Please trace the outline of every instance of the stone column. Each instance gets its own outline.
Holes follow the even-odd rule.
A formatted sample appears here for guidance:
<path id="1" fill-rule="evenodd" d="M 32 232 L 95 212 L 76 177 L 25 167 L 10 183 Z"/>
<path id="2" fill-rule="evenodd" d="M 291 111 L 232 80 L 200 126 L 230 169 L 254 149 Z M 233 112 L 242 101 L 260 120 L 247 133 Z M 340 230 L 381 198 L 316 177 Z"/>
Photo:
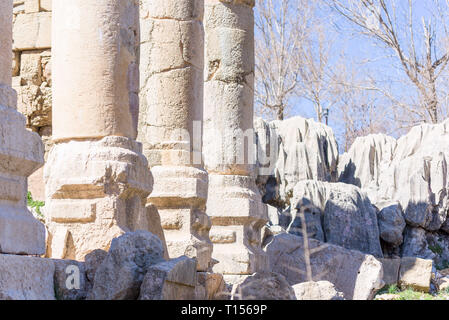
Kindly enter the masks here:
<path id="1" fill-rule="evenodd" d="M 12 50 L 12 22 L 13 0 L 0 0 L 0 253 L 15 254 L 41 255 L 45 253 L 45 228 L 43 224 L 36 220 L 28 210 L 26 205 L 27 179 L 31 174 L 43 165 L 43 146 L 39 136 L 25 129 L 25 117 L 16 111 L 17 97 L 16 92 L 11 88 L 12 68 L 11 62 Z"/>
<path id="2" fill-rule="evenodd" d="M 139 6 L 137 0 L 54 0 L 53 5 L 52 40 L 53 96 L 53 139 L 55 144 L 50 153 L 45 167 L 46 195 L 46 210 L 50 236 L 48 255 L 55 258 L 83 259 L 85 255 L 94 249 L 107 249 L 112 239 L 128 231 L 149 230 L 148 216 L 145 207 L 146 199 L 151 191 L 152 180 L 147 161 L 141 152 L 143 146 L 135 141 L 137 133 L 139 74 Z"/>
<path id="3" fill-rule="evenodd" d="M 264 269 L 267 264 L 266 256 L 261 248 L 261 229 L 267 221 L 267 212 L 255 183 L 253 112 L 254 80 L 255 59 L 254 54 L 254 0 L 205 0 L 205 53 L 204 124 L 204 155 L 206 168 L 209 174 L 209 193 L 207 203 L 207 214 L 211 217 L 212 225 L 210 237 L 214 244 L 213 258 L 220 262 L 214 266 L 213 271 L 229 275 L 247 275 Z"/>
<path id="4" fill-rule="evenodd" d="M 203 168 L 201 156 L 202 140 L 201 134 L 203 83 L 202 79 L 204 54 L 202 17 L 203 17 L 204 0 L 141 0 L 141 24 L 142 28 L 141 47 L 141 110 L 139 128 L 139 138 L 144 144 L 144 153 L 148 159 L 154 179 L 154 189 L 147 202 L 156 206 L 159 212 L 170 258 L 174 258 L 183 255 L 197 258 L 197 270 L 202 271 L 210 270 L 212 245 L 209 239 L 210 220 L 205 213 L 208 180 L 207 173 Z"/>

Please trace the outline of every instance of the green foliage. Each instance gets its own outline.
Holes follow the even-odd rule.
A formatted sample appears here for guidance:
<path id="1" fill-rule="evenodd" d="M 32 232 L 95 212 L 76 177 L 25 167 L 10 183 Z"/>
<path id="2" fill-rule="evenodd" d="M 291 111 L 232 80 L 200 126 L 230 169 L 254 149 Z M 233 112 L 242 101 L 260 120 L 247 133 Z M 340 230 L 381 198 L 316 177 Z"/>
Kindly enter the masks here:
<path id="1" fill-rule="evenodd" d="M 27 195 L 27 205 L 35 210 L 38 215 L 42 218 L 44 218 L 44 216 L 41 211 L 41 209 L 44 205 L 45 207 L 45 202 L 41 201 L 37 201 L 33 200 L 31 193 L 32 192 L 28 192 Z"/>
<path id="2" fill-rule="evenodd" d="M 391 285 L 387 285 L 385 286 L 376 293 L 376 295 L 391 294 L 395 294 L 399 292 L 400 291 L 397 285 L 395 284 Z"/>
<path id="3" fill-rule="evenodd" d="M 434 244 L 436 245 L 429 245 L 429 249 L 434 253 L 440 255 L 443 253 L 443 248 L 438 244 Z"/>
<path id="4" fill-rule="evenodd" d="M 395 294 L 399 292 L 400 291 L 397 285 L 398 284 L 392 284 L 394 285 L 390 285 L 388 288 L 388 293 L 391 294 Z"/>
<path id="5" fill-rule="evenodd" d="M 436 297 L 429 294 L 413 290 L 412 288 L 408 288 L 408 289 L 398 293 L 398 298 L 395 300 L 437 300 Z"/>
<path id="6" fill-rule="evenodd" d="M 412 288 L 408 288 L 402 291 L 396 284 L 392 285 L 386 286 L 379 291 L 376 295 L 391 294 L 398 296 L 393 300 L 449 300 L 449 288 L 441 291 L 436 294 L 431 294 L 417 291 Z"/>

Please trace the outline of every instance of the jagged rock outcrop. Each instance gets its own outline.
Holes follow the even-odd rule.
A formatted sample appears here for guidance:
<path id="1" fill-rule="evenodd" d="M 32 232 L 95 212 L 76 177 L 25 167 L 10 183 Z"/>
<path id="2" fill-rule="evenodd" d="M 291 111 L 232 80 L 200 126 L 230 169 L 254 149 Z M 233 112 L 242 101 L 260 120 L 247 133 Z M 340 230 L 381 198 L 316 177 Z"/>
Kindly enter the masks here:
<path id="1" fill-rule="evenodd" d="M 309 247 L 310 251 L 304 250 L 303 238 L 288 234 L 282 234 L 274 237 L 272 241 L 267 245 L 265 249 L 270 259 L 270 264 L 272 272 L 278 273 L 284 276 L 291 285 L 309 281 L 307 274 L 304 270 L 308 270 L 306 251 L 310 253 L 310 270 L 313 281 L 319 281 L 323 280 L 331 282 L 337 290 L 343 293 L 346 300 L 363 300 L 372 299 L 376 291 L 383 287 L 383 272 L 382 263 L 371 255 L 367 255 L 355 250 L 348 250 L 339 246 L 323 243 L 313 239 L 309 239 Z"/>
<path id="2" fill-rule="evenodd" d="M 379 180 L 384 166 L 389 164 L 392 160 L 397 143 L 395 138 L 382 134 L 371 134 L 371 135 L 356 138 L 349 151 L 339 157 L 338 166 L 338 181 L 355 185 L 366 190 L 377 190 L 379 186 Z M 372 201 L 376 200 L 369 197 Z"/>
<path id="3" fill-rule="evenodd" d="M 401 204 L 406 222 L 411 226 L 424 228 L 429 231 L 437 231 L 444 227 L 449 207 L 448 198 L 447 161 L 449 154 L 449 144 L 443 143 L 449 139 L 449 120 L 439 124 L 425 124 L 412 128 L 410 132 L 396 141 L 390 137 L 380 135 L 358 138 L 347 154 L 343 155 L 339 167 L 339 181 L 355 184 L 367 191 L 371 200 L 375 203 L 385 200 L 396 200 Z"/>
<path id="4" fill-rule="evenodd" d="M 312 120 L 299 117 L 293 117 L 286 120 L 267 122 L 259 118 L 255 120 L 254 125 L 258 143 L 257 157 L 258 165 L 258 185 L 262 192 L 264 202 L 279 206 L 283 206 L 288 203 L 293 189 L 297 182 L 304 180 L 336 181 L 337 176 L 338 146 L 333 132 L 330 127 Z"/>
<path id="5" fill-rule="evenodd" d="M 382 240 L 389 246 L 383 249 L 390 254 L 419 257 L 433 260 L 438 266 L 449 262 L 449 250 L 447 244 L 449 199 L 448 190 L 448 179 L 447 160 L 449 156 L 449 120 L 437 124 L 425 124 L 412 128 L 409 133 L 397 139 L 383 135 L 372 135 L 356 139 L 350 150 L 345 154 L 341 156 L 338 168 L 339 181 L 359 186 L 367 193 L 369 198 L 379 208 L 379 226 Z M 407 226 L 404 232 L 405 222 Z"/>
<path id="6" fill-rule="evenodd" d="M 382 257 L 382 251 L 379 239 L 379 231 L 377 217 L 377 210 L 371 203 L 365 194 L 356 186 L 340 183 L 331 183 L 307 180 L 298 182 L 293 190 L 291 215 L 291 219 L 288 226 L 284 226 L 287 232 L 302 236 L 301 210 L 303 210 L 309 236 L 318 240 L 335 244 L 347 248 Z"/>
<path id="7" fill-rule="evenodd" d="M 442 268 L 446 267 L 449 263 L 449 235 L 443 232 L 429 232 L 421 228 L 418 228 L 407 226 L 404 233 L 404 242 L 401 248 L 401 255 L 403 256 L 416 257 L 424 259 L 432 259 L 437 267 Z"/>

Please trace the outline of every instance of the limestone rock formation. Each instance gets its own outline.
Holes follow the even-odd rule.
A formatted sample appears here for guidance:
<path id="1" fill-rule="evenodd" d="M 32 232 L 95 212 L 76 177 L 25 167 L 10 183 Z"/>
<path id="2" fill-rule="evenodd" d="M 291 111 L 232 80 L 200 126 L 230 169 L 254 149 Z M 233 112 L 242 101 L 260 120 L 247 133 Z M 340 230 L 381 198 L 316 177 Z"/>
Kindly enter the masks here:
<path id="1" fill-rule="evenodd" d="M 342 247 L 318 241 L 319 240 L 309 239 L 310 266 L 312 281 L 319 281 L 325 280 L 330 282 L 335 286 L 336 290 L 343 293 L 346 300 L 365 300 L 372 299 L 376 291 L 383 287 L 383 272 L 382 263 L 372 256 L 353 250 L 348 250 Z M 306 251 L 304 248 L 303 240 L 299 237 L 289 234 L 282 234 L 274 237 L 272 241 L 265 248 L 270 260 L 270 264 L 272 272 L 278 273 L 284 276 L 291 286 L 292 285 L 308 281 L 307 274 L 304 270 L 308 270 Z"/>
<path id="2" fill-rule="evenodd" d="M 325 281 L 319 281 L 317 282 L 311 281 L 308 282 L 300 283 L 293 286 L 294 292 L 295 290 L 295 295 L 297 300 L 344 300 L 342 293 L 337 291 L 332 283 Z"/>
<path id="3" fill-rule="evenodd" d="M 355 186 L 341 183 L 330 183 L 311 180 L 299 181 L 293 190 L 291 217 L 289 224 L 286 228 L 287 232 L 302 236 L 300 211 L 303 210 L 308 231 L 310 236 L 316 239 L 339 245 L 348 249 L 358 250 L 362 252 L 382 257 L 382 252 L 379 239 L 379 231 L 377 219 L 377 210 L 371 203 L 365 193 Z"/>
<path id="4" fill-rule="evenodd" d="M 140 290 L 139 300 L 191 300 L 195 299 L 195 288 L 197 284 L 197 274 L 196 269 L 197 263 L 195 259 L 192 259 L 185 256 L 162 262 L 154 265 L 149 268 L 143 280 Z"/>
<path id="5" fill-rule="evenodd" d="M 338 147 L 333 131 L 327 126 L 309 119 L 298 117 L 293 117 L 283 121 L 273 121 L 268 123 L 261 119 L 256 119 L 254 124 L 257 136 L 258 184 L 264 195 L 264 202 L 279 206 L 288 203 L 296 183 L 303 180 L 313 180 L 333 182 L 337 180 Z"/>
<path id="6" fill-rule="evenodd" d="M 262 272 L 243 278 L 242 282 L 234 284 L 231 297 L 232 300 L 296 300 L 295 292 L 291 286 L 281 274 L 271 272 Z"/>
<path id="7" fill-rule="evenodd" d="M 406 226 L 406 223 L 402 213 L 402 208 L 398 202 L 384 201 L 376 204 L 377 208 L 379 209 L 378 218 L 380 238 L 386 242 L 394 246 L 398 246 L 402 244 L 403 240 L 403 232 Z"/>
<path id="8" fill-rule="evenodd" d="M 391 137 L 381 136 L 360 138 L 342 158 L 346 160 L 340 163 L 339 168 L 340 181 L 357 184 L 367 191 L 372 201 L 376 203 L 383 200 L 400 202 L 406 223 L 415 227 L 420 227 L 433 232 L 441 229 L 447 219 L 448 204 L 447 159 L 449 152 L 448 146 L 443 141 L 447 141 L 449 120 L 438 124 L 425 124 L 412 128 L 409 133 L 396 141 Z M 375 174 L 365 176 L 369 172 L 375 172 Z M 365 169 L 366 163 L 370 164 L 369 168 Z"/>
<path id="9" fill-rule="evenodd" d="M 338 181 L 358 186 L 358 187 L 370 190 L 376 190 L 379 186 L 380 177 L 385 165 L 388 165 L 392 160 L 397 143 L 395 138 L 382 134 L 373 134 L 363 137 L 357 137 L 348 152 L 340 156 L 338 164 Z M 369 198 L 373 201 L 376 199 Z"/>
<path id="10" fill-rule="evenodd" d="M 163 261 L 163 248 L 160 239 L 154 235 L 146 231 L 135 231 L 137 232 L 128 233 L 112 240 L 111 246 L 107 255 L 96 271 L 92 290 L 87 299 L 98 300 L 123 300 L 138 299 L 140 287 L 144 278 L 150 267 Z"/>
<path id="11" fill-rule="evenodd" d="M 399 285 L 404 289 L 408 288 L 412 288 L 419 291 L 428 292 L 430 291 L 430 287 L 432 275 L 432 268 L 433 264 L 432 260 L 427 260 L 411 257 L 403 257 L 401 260 L 401 265 L 399 275 Z"/>
<path id="12" fill-rule="evenodd" d="M 437 267 L 444 268 L 449 261 L 449 235 L 444 232 L 428 232 L 422 228 L 418 228 L 407 226 L 404 233 L 404 242 L 401 248 L 401 255 L 404 256 L 415 257 L 425 259 L 432 259 Z"/>
<path id="13" fill-rule="evenodd" d="M 447 161 L 449 154 L 449 143 L 447 145 L 449 120 L 436 124 L 422 124 L 411 129 L 408 133 L 397 140 L 384 135 L 371 135 L 366 137 L 358 138 L 347 153 L 340 157 L 339 167 L 339 181 L 360 186 L 379 210 L 378 219 L 381 238 L 383 242 L 384 253 L 389 256 L 410 256 L 428 259 L 433 259 L 436 265 L 443 266 L 449 261 L 448 214 L 449 207 L 448 196 Z"/>

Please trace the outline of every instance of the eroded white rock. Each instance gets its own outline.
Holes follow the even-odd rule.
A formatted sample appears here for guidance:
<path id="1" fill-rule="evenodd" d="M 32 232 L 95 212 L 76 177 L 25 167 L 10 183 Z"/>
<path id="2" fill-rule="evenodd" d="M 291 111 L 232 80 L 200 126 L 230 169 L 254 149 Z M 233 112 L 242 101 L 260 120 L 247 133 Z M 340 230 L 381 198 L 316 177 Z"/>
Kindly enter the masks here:
<path id="1" fill-rule="evenodd" d="M 291 285 L 312 280 L 317 281 L 325 280 L 330 282 L 335 285 L 336 290 L 343 293 L 346 300 L 365 300 L 372 299 L 376 291 L 384 287 L 382 263 L 373 256 L 364 254 L 358 251 L 352 250 L 348 250 L 339 246 L 320 242 L 313 239 L 309 239 L 309 249 L 314 253 L 310 255 L 310 267 L 312 279 L 308 278 L 307 272 L 308 266 L 302 238 L 289 234 L 282 234 L 274 237 L 273 241 L 268 244 L 265 249 L 269 256 L 271 269 L 274 272 L 283 275 Z"/>

